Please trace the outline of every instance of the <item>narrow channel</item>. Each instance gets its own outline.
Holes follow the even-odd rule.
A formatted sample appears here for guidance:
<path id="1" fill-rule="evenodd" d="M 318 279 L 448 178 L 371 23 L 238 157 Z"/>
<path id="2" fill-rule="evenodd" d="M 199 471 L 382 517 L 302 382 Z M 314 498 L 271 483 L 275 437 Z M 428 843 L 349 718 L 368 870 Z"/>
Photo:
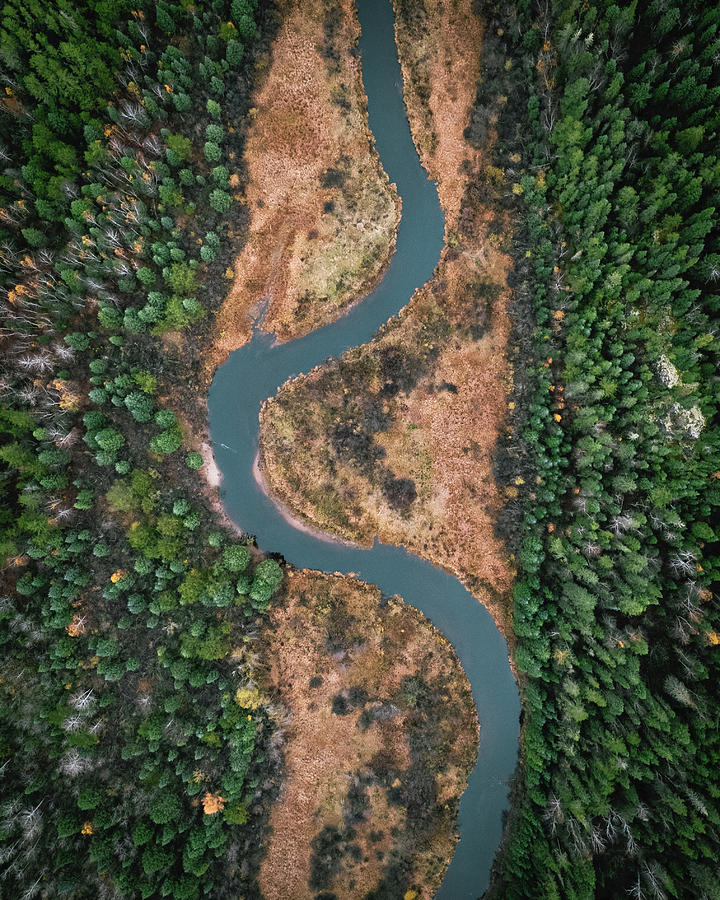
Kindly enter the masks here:
<path id="1" fill-rule="evenodd" d="M 410 132 L 403 99 L 402 78 L 394 36 L 394 15 L 390 0 L 356 0 L 361 27 L 360 46 L 370 125 L 382 163 L 402 198 L 402 214 L 395 253 L 380 286 L 339 320 L 287 344 L 275 344 L 273 336 L 257 331 L 249 344 L 234 352 L 216 372 L 208 397 L 210 429 L 216 461 L 223 475 L 221 494 L 227 514 L 267 552 L 280 552 L 287 562 L 297 567 L 352 574 L 379 587 L 385 595 L 399 595 L 427 616 L 453 645 L 470 683 L 480 722 L 479 757 L 461 801 L 458 824 L 460 840 L 437 897 L 441 900 L 476 900 L 488 886 L 491 866 L 501 837 L 503 813 L 508 808 L 508 785 L 517 761 L 520 704 L 517 686 L 510 670 L 507 645 L 487 611 L 456 578 L 401 548 L 378 543 L 368 550 L 321 538 L 292 526 L 263 491 L 252 474 L 258 446 L 258 414 L 263 401 L 274 394 L 285 381 L 369 340 L 384 321 L 399 312 L 415 291 L 431 278 L 443 247 L 444 219 L 435 187 L 420 164 Z"/>

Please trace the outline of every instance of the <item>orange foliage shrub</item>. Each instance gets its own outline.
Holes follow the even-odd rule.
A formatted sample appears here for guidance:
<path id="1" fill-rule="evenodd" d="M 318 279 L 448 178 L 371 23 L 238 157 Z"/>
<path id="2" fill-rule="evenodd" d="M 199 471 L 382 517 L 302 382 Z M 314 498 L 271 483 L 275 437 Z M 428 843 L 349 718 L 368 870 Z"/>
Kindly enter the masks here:
<path id="1" fill-rule="evenodd" d="M 219 792 L 214 794 L 210 792 L 206 792 L 202 799 L 203 808 L 205 815 L 211 815 L 221 811 L 224 807 L 226 801 Z"/>

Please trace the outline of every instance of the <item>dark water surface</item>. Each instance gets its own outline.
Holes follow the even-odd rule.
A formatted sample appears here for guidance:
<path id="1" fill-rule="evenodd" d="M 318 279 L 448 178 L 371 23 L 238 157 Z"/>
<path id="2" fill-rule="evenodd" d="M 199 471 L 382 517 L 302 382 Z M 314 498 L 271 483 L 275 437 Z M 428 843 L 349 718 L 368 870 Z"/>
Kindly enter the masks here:
<path id="1" fill-rule="evenodd" d="M 454 577 L 402 549 L 377 543 L 368 550 L 318 538 L 289 524 L 258 485 L 252 471 L 258 444 L 258 415 L 261 404 L 288 379 L 370 339 L 381 324 L 397 313 L 432 275 L 443 245 L 444 221 L 435 186 L 426 176 L 412 141 L 402 95 L 402 80 L 394 38 L 394 19 L 390 0 L 358 0 L 363 78 L 368 98 L 370 124 L 384 168 L 402 196 L 402 215 L 395 254 L 379 287 L 341 319 L 291 343 L 273 346 L 273 337 L 259 332 L 217 370 L 209 395 L 209 418 L 215 458 L 223 474 L 221 493 L 226 511 L 246 532 L 256 535 L 259 546 L 266 552 L 277 552 L 296 567 L 355 574 L 390 595 L 397 594 L 424 613 L 453 645 L 471 684 L 481 728 L 478 760 L 460 804 L 459 827 L 461 840 L 437 896 L 443 900 L 474 900 L 487 888 L 491 866 L 501 835 L 503 811 L 508 807 L 508 782 L 516 765 L 520 705 L 517 687 L 509 667 L 507 646 L 489 614 Z"/>

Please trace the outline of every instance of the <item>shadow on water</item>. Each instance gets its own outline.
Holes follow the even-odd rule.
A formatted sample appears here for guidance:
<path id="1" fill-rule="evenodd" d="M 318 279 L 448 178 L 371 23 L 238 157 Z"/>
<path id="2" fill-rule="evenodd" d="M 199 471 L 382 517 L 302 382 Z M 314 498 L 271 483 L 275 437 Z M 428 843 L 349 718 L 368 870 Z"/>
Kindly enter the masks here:
<path id="1" fill-rule="evenodd" d="M 443 900 L 475 900 L 488 886 L 490 869 L 501 836 L 502 816 L 508 805 L 508 782 L 516 765 L 520 706 L 517 688 L 509 666 L 507 646 L 489 614 L 454 577 L 401 548 L 375 543 L 371 550 L 325 541 L 292 526 L 263 491 L 252 472 L 258 444 L 258 415 L 261 404 L 287 380 L 371 338 L 379 326 L 398 312 L 432 275 L 443 246 L 444 220 L 436 189 L 421 166 L 411 136 L 402 95 L 402 79 L 394 38 L 394 20 L 390 0 L 358 0 L 363 77 L 368 99 L 370 124 L 384 168 L 402 196 L 402 215 L 395 253 L 380 285 L 343 318 L 291 343 L 275 345 L 273 336 L 259 332 L 217 370 L 209 394 L 209 420 L 216 461 L 223 474 L 221 491 L 225 509 L 237 524 L 255 537 L 263 551 L 280 553 L 296 567 L 355 574 L 390 595 L 397 594 L 424 613 L 451 642 L 470 681 L 481 727 L 478 760 L 460 804 L 459 823 L 460 841 L 437 897 Z"/>

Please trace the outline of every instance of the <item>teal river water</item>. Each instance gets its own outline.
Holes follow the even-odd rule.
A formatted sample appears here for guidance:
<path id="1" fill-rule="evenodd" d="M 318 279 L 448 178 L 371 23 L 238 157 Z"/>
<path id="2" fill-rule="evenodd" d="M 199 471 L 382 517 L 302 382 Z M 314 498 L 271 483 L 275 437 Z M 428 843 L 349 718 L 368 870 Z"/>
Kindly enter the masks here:
<path id="1" fill-rule="evenodd" d="M 267 552 L 277 552 L 296 567 L 355 574 L 388 595 L 399 595 L 426 615 L 451 642 L 470 681 L 480 723 L 479 756 L 459 808 L 460 841 L 437 897 L 443 900 L 476 900 L 487 887 L 492 863 L 501 835 L 503 813 L 508 807 L 508 782 L 516 766 L 520 707 L 518 691 L 509 666 L 507 645 L 486 610 L 453 576 L 399 547 L 377 543 L 369 550 L 321 538 L 293 526 L 266 495 L 252 474 L 258 445 L 258 415 L 261 404 L 287 380 L 371 338 L 379 326 L 405 306 L 414 291 L 431 277 L 443 246 L 444 220 L 436 189 L 421 166 L 411 136 L 403 100 L 401 74 L 394 37 L 394 19 L 390 0 L 358 0 L 363 79 L 368 99 L 370 125 L 383 166 L 403 199 L 396 251 L 380 285 L 339 320 L 295 341 L 278 345 L 270 335 L 257 331 L 249 344 L 234 352 L 216 372 L 209 394 L 209 419 L 215 457 L 223 475 L 221 494 L 226 511 Z"/>

